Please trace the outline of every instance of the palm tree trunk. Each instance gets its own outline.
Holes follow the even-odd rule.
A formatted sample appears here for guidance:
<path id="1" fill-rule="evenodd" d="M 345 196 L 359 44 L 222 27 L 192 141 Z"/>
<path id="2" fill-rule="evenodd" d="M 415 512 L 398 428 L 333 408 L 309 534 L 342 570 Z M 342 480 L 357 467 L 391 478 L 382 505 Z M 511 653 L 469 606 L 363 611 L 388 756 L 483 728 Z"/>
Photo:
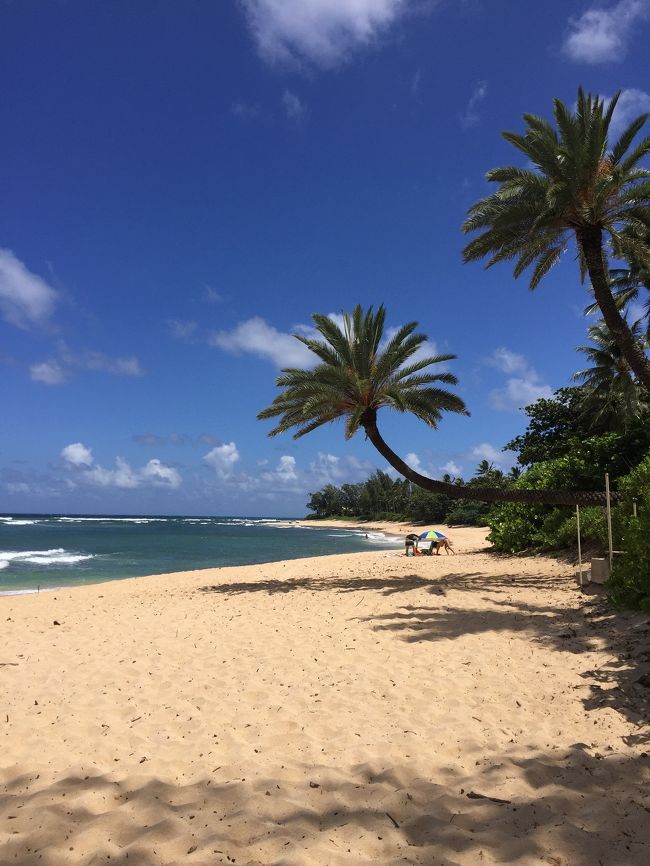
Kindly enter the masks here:
<path id="1" fill-rule="evenodd" d="M 595 297 L 606 324 L 630 367 L 644 387 L 650 391 L 650 361 L 643 349 L 635 339 L 630 328 L 620 312 L 611 292 L 603 253 L 602 236 L 602 229 L 597 226 L 575 230 L 577 237 L 588 271 Z"/>
<path id="2" fill-rule="evenodd" d="M 452 498 L 488 502 L 509 502 L 533 504 L 580 506 L 605 505 L 605 494 L 601 492 L 579 491 L 525 490 L 504 490 L 493 488 L 471 488 L 435 480 L 422 475 L 411 468 L 394 452 L 383 439 L 377 427 L 375 409 L 367 409 L 363 417 L 361 423 L 372 444 L 394 469 L 410 481 L 422 488 Z M 612 493 L 611 497 L 614 502 L 619 498 L 619 494 Z"/>

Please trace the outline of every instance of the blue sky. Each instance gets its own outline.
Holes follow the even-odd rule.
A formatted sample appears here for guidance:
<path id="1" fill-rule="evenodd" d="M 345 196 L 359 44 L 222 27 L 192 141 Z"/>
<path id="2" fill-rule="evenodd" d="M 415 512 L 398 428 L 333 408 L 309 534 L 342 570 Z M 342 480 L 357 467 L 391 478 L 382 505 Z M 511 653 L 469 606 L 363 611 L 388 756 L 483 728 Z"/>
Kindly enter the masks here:
<path id="1" fill-rule="evenodd" d="M 526 426 L 521 406 L 566 384 L 581 362 L 574 347 L 585 343 L 585 289 L 580 284 L 572 250 L 534 294 L 503 265 L 485 273 L 479 264 L 463 265 L 461 224 L 469 204 L 486 193 L 485 170 L 516 158 L 500 131 L 521 129 L 523 111 L 550 116 L 554 96 L 573 102 L 578 84 L 607 97 L 622 88 L 617 124 L 650 109 L 649 0 L 591 3 L 551 0 L 543 5 L 498 0 L 99 0 L 0 2 L 3 49 L 0 59 L 0 382 L 0 511 L 301 515 L 310 492 L 329 482 L 358 481 L 385 464 L 360 434 L 348 444 L 337 425 L 295 442 L 288 436 L 270 440 L 255 414 L 273 400 L 279 368 L 303 361 L 299 344 L 288 335 L 309 326 L 311 314 L 386 303 L 391 327 L 416 319 L 438 351 L 459 355 L 451 365 L 472 417 L 446 417 L 436 432 L 401 416 L 380 415 L 381 429 L 393 448 L 426 473 L 470 473 L 482 457 L 510 466 L 501 446 Z"/>

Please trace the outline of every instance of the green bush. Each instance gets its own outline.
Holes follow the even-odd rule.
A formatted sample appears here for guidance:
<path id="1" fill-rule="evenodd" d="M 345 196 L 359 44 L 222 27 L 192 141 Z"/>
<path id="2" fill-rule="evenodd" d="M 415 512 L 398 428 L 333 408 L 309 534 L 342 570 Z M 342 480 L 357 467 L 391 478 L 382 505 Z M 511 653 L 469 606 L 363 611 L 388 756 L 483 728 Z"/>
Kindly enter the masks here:
<path id="1" fill-rule="evenodd" d="M 604 550 L 607 545 L 607 529 L 606 512 L 604 507 L 581 508 L 580 515 L 581 540 L 583 544 L 599 544 Z M 563 521 L 557 530 L 557 540 L 559 546 L 570 547 L 577 545 L 577 521 L 575 513 Z"/>
<path id="2" fill-rule="evenodd" d="M 620 489 L 624 497 L 623 503 L 616 508 L 617 521 L 621 527 L 621 545 L 623 553 L 615 559 L 614 568 L 607 585 L 611 601 L 618 606 L 639 608 L 650 612 L 650 454 L 625 478 L 621 480 Z M 632 498 L 637 498 L 638 517 L 632 515 Z"/>
<path id="3" fill-rule="evenodd" d="M 491 532 L 489 538 L 497 551 L 511 553 L 532 549 L 545 550 L 576 546 L 576 524 L 575 515 L 570 508 L 523 504 L 508 503 L 496 507 L 488 515 Z M 513 484 L 513 488 L 559 490 L 595 490 L 603 488 L 605 467 L 614 465 L 612 453 L 618 439 L 613 433 L 572 442 L 573 450 L 562 456 L 535 464 Z M 607 545 L 607 533 L 604 509 L 581 509 L 581 535 L 587 541 Z M 610 476 L 616 488 L 620 468 L 617 463 L 615 471 L 610 471 Z"/>
<path id="4" fill-rule="evenodd" d="M 488 521 L 489 505 L 478 501 L 468 500 L 459 500 L 450 509 L 445 516 L 443 521 L 448 525 L 457 525 L 488 526 Z"/>

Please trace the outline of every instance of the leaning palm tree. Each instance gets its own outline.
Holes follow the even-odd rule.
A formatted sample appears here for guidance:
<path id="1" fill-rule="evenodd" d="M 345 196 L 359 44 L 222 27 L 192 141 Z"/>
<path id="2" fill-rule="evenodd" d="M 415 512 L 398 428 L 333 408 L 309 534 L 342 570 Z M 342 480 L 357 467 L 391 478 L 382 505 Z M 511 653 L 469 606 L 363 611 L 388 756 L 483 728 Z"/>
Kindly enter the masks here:
<path id="1" fill-rule="evenodd" d="M 625 311 L 630 303 L 640 300 L 642 292 L 645 297 L 644 303 L 645 313 L 646 336 L 650 342 L 650 263 L 645 262 L 631 256 L 626 267 L 610 269 L 610 281 L 612 294 L 619 310 Z M 634 233 L 644 246 L 650 248 L 650 228 L 640 232 Z M 585 314 L 590 315 L 598 310 L 598 304 L 595 302 L 586 307 Z M 623 234 L 631 234 L 624 230 Z"/>
<path id="2" fill-rule="evenodd" d="M 578 351 L 585 355 L 592 366 L 573 375 L 574 381 L 582 383 L 584 394 L 584 413 L 595 427 L 605 422 L 609 429 L 625 429 L 628 423 L 645 408 L 647 391 L 639 386 L 627 362 L 605 323 L 601 322 L 589 328 L 588 333 L 592 345 L 576 347 Z M 640 322 L 634 322 L 631 326 L 631 331 L 641 347 L 647 346 L 647 341 L 641 332 Z"/>
<path id="3" fill-rule="evenodd" d="M 529 114 L 523 115 L 528 128 L 523 135 L 505 131 L 502 136 L 523 154 L 531 167 L 506 166 L 488 171 L 487 180 L 499 184 L 498 190 L 473 205 L 463 226 L 465 232 L 481 232 L 464 248 L 464 261 L 488 258 L 486 268 L 502 260 L 516 259 L 514 274 L 516 278 L 532 265 L 530 288 L 534 289 L 566 250 L 571 237 L 575 236 L 583 279 L 588 274 L 598 306 L 613 337 L 641 383 L 650 390 L 650 361 L 633 336 L 612 295 L 604 244 L 607 239 L 614 257 L 637 261 L 650 268 L 650 250 L 640 235 L 650 227 L 650 170 L 640 166 L 640 161 L 650 153 L 650 137 L 646 137 L 630 151 L 633 140 L 649 116 L 641 115 L 628 126 L 610 149 L 608 139 L 610 124 L 620 93 L 608 102 L 579 90 L 575 113 L 557 98 L 554 102 L 555 127 L 545 119 Z"/>
<path id="4" fill-rule="evenodd" d="M 381 436 L 377 424 L 378 410 L 385 408 L 412 414 L 435 430 L 445 411 L 469 415 L 462 399 L 439 384 L 456 385 L 457 378 L 449 371 L 425 372 L 429 368 L 454 359 L 455 355 L 436 355 L 417 360 L 414 356 L 427 340 L 424 335 L 415 333 L 417 322 L 404 325 L 383 345 L 385 311 L 382 304 L 374 314 L 371 306 L 365 314 L 359 304 L 351 314 L 344 313 L 342 329 L 328 316 L 314 313 L 313 320 L 322 340 L 295 335 L 320 361 L 314 369 L 285 369 L 275 383 L 283 390 L 268 407 L 257 414 L 259 419 L 280 418 L 279 422 L 269 435 L 274 436 L 293 429 L 295 440 L 330 422 L 344 420 L 347 440 L 362 429 L 380 454 L 403 476 L 422 488 L 454 498 L 491 502 L 506 501 L 552 504 L 598 504 L 604 500 L 601 493 L 539 490 L 505 490 L 493 488 L 471 488 L 429 478 L 413 470 L 393 451 Z"/>

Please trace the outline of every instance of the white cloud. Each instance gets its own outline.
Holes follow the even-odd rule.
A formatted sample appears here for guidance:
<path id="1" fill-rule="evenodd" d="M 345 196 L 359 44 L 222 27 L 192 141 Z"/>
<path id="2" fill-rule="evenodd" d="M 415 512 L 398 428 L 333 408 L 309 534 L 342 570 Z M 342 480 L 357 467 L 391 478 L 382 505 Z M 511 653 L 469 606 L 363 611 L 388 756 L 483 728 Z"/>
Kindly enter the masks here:
<path id="1" fill-rule="evenodd" d="M 92 450 L 88 448 L 81 443 L 77 442 L 68 445 L 61 450 L 61 455 L 65 461 L 74 466 L 83 466 L 88 467 L 92 465 L 94 461 L 92 454 Z"/>
<path id="2" fill-rule="evenodd" d="M 346 59 L 354 47 L 370 45 L 412 4 L 411 0 L 242 0 L 248 24 L 262 58 L 271 63 L 307 60 L 324 67 L 334 66 Z"/>
<path id="3" fill-rule="evenodd" d="M 486 460 L 497 468 L 507 471 L 516 463 L 516 456 L 513 451 L 497 449 L 489 443 L 484 442 L 473 447 L 466 455 L 468 459 L 472 459 L 477 461 Z"/>
<path id="4" fill-rule="evenodd" d="M 98 465 L 84 473 L 84 479 L 91 483 L 101 487 L 116 487 L 124 489 L 132 489 L 138 487 L 140 482 L 136 474 L 124 458 L 118 456 L 115 459 L 115 469 L 106 469 Z"/>
<path id="5" fill-rule="evenodd" d="M 288 118 L 292 120 L 300 120 L 304 115 L 306 111 L 305 105 L 297 95 L 286 88 L 282 97 L 282 104 Z"/>
<path id="6" fill-rule="evenodd" d="M 274 483 L 287 484 L 298 480 L 298 475 L 296 469 L 296 461 L 294 457 L 289 455 L 282 455 L 275 470 L 261 473 L 260 478 L 263 482 Z"/>
<path id="7" fill-rule="evenodd" d="M 167 324 L 170 330 L 171 335 L 174 339 L 184 341 L 192 338 L 198 326 L 198 323 L 194 321 L 176 320 L 168 320 Z"/>
<path id="8" fill-rule="evenodd" d="M 317 362 L 316 356 L 290 334 L 279 331 L 259 316 L 239 323 L 232 331 L 223 331 L 212 334 L 209 339 L 209 343 L 231 353 L 237 354 L 248 352 L 271 361 L 279 367 L 293 367 L 304 368 L 313 367 Z"/>
<path id="9" fill-rule="evenodd" d="M 125 459 L 119 456 L 115 458 L 115 469 L 109 469 L 94 464 L 93 451 L 78 441 L 62 448 L 61 455 L 69 467 L 80 470 L 77 479 L 98 487 L 115 487 L 125 489 L 132 489 L 145 485 L 175 489 L 181 485 L 182 477 L 176 469 L 166 465 L 156 458 L 149 460 L 147 464 L 139 470 L 134 470 Z"/>
<path id="10" fill-rule="evenodd" d="M 462 467 L 458 465 L 452 460 L 447 462 L 447 463 L 440 467 L 442 471 L 451 475 L 455 477 L 460 477 L 462 474 Z"/>
<path id="11" fill-rule="evenodd" d="M 140 476 L 144 482 L 148 481 L 157 486 L 163 486 L 175 489 L 179 487 L 182 481 L 180 474 L 175 468 L 162 464 L 159 459 L 153 458 L 145 465 L 140 472 Z"/>
<path id="12" fill-rule="evenodd" d="M 22 327 L 45 324 L 52 313 L 58 296 L 57 292 L 42 279 L 29 271 L 21 261 L 9 249 L 0 249 L 0 313 L 7 322 Z"/>
<path id="13" fill-rule="evenodd" d="M 516 377 L 509 379 L 504 388 L 491 391 L 489 397 L 492 407 L 503 411 L 523 408 L 541 398 L 552 398 L 553 391 L 551 387 L 540 382 L 538 374 L 531 370 L 526 378 Z"/>
<path id="14" fill-rule="evenodd" d="M 205 462 L 214 469 L 220 478 L 226 478 L 231 476 L 235 465 L 240 458 L 240 454 L 234 441 L 216 446 L 202 458 Z"/>
<path id="15" fill-rule="evenodd" d="M 469 453 L 470 457 L 477 460 L 481 460 L 485 459 L 496 465 L 502 460 L 503 452 L 497 449 L 489 443 L 482 443 L 473 447 Z"/>
<path id="16" fill-rule="evenodd" d="M 32 381 L 43 383 L 49 385 L 57 385 L 65 383 L 68 377 L 67 373 L 57 360 L 51 360 L 43 362 L 31 364 L 29 370 Z"/>
<path id="17" fill-rule="evenodd" d="M 319 452 L 316 458 L 309 465 L 309 481 L 311 490 L 329 483 L 339 485 L 343 483 L 353 483 L 365 480 L 375 467 L 370 462 L 361 460 L 351 455 L 342 457 L 327 453 Z"/>
<path id="18" fill-rule="evenodd" d="M 69 349 L 63 342 L 58 345 L 59 358 L 32 364 L 29 369 L 31 380 L 50 385 L 58 385 L 67 382 L 75 369 L 100 372 L 130 377 L 144 376 L 144 372 L 138 359 L 134 357 L 110 357 L 100 352 L 90 351 L 76 353 Z"/>
<path id="19" fill-rule="evenodd" d="M 613 145 L 621 134 L 629 125 L 634 120 L 641 114 L 650 113 L 650 94 L 640 89 L 632 88 L 622 90 L 613 115 L 609 131 L 609 145 Z M 639 135 L 644 135 L 643 129 Z"/>
<path id="20" fill-rule="evenodd" d="M 62 342 L 59 347 L 61 359 L 68 367 L 91 371 L 105 372 L 110 374 L 131 377 L 143 376 L 144 372 L 138 359 L 132 356 L 126 357 L 111 357 L 96 351 L 84 351 L 80 353 L 73 352 Z"/>
<path id="21" fill-rule="evenodd" d="M 413 452 L 408 452 L 405 457 L 405 463 L 415 471 L 419 473 L 423 473 L 423 468 L 420 459 L 417 454 Z"/>
<path id="22" fill-rule="evenodd" d="M 211 304 L 220 304 L 223 300 L 223 296 L 217 290 L 210 286 L 205 286 L 202 297 L 205 302 Z"/>
<path id="23" fill-rule="evenodd" d="M 465 129 L 475 125 L 479 122 L 480 118 L 478 111 L 478 106 L 487 96 L 487 81 L 479 81 L 476 86 L 471 96 L 464 112 L 460 118 L 461 126 Z"/>
<path id="24" fill-rule="evenodd" d="M 612 61 L 621 61 L 626 57 L 629 38 L 636 23 L 648 17 L 650 10 L 650 0 L 621 0 L 616 4 L 607 8 L 589 8 L 579 18 L 569 19 L 569 32 L 563 46 L 564 52 L 574 61 L 593 64 Z"/>
<path id="25" fill-rule="evenodd" d="M 504 387 L 492 390 L 488 395 L 491 406 L 495 409 L 503 411 L 519 409 L 543 397 L 547 398 L 551 397 L 553 392 L 550 386 L 542 382 L 540 375 L 530 366 L 524 357 L 504 347 L 499 347 L 487 361 L 489 365 L 493 366 L 507 374 L 517 374 L 507 380 Z"/>
<path id="26" fill-rule="evenodd" d="M 489 364 L 496 367 L 503 372 L 508 373 L 522 373 L 528 370 L 528 363 L 523 356 L 510 350 L 505 347 L 498 347 L 488 361 Z"/>

